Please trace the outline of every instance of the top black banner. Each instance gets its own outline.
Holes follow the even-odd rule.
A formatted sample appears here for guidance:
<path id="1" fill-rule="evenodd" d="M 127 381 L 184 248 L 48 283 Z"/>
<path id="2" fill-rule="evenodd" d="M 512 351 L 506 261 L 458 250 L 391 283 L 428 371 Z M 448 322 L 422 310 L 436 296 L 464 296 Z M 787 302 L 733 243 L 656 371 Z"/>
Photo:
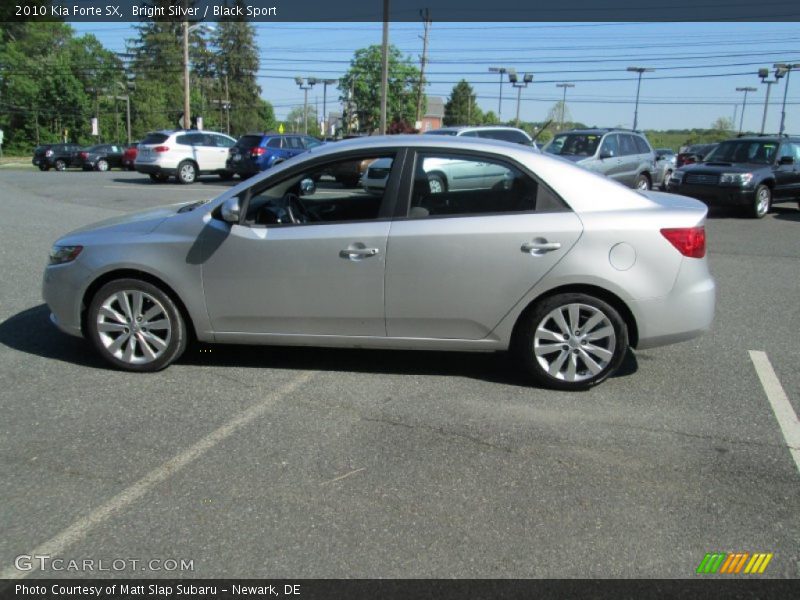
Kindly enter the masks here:
<path id="1" fill-rule="evenodd" d="M 796 0 L 765 0 L 759 3 L 748 0 L 672 0 L 665 2 L 647 2 L 640 0 L 560 0 L 556 2 L 509 0 L 339 0 L 335 2 L 327 0 L 4 0 L 0 9 L 0 21 L 67 21 L 138 22 L 152 20 L 220 21 L 225 19 L 268 22 L 337 22 L 418 21 L 422 10 L 427 9 L 433 21 L 486 22 L 726 22 L 730 21 L 775 22 L 800 21 L 800 3 Z"/>

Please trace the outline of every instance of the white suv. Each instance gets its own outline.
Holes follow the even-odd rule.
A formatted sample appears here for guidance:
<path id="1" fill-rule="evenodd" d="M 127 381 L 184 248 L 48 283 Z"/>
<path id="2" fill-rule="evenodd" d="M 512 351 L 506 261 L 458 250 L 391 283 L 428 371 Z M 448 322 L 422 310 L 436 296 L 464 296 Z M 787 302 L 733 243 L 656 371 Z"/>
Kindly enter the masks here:
<path id="1" fill-rule="evenodd" d="M 237 142 L 232 137 L 216 132 L 193 130 L 181 130 L 177 131 L 161 131 L 148 133 L 138 146 L 138 153 L 133 166 L 137 172 L 148 174 L 153 181 L 162 182 L 173 176 L 182 184 L 192 184 L 200 174 L 217 174 L 224 180 L 231 179 L 234 173 L 226 168 L 229 150 Z"/>
<path id="2" fill-rule="evenodd" d="M 452 127 L 445 127 L 424 132 L 425 134 L 434 135 L 445 135 L 475 137 L 487 139 L 494 139 L 516 143 L 531 147 L 534 151 L 538 151 L 538 148 L 532 139 L 525 131 L 518 128 L 503 126 L 456 126 Z"/>

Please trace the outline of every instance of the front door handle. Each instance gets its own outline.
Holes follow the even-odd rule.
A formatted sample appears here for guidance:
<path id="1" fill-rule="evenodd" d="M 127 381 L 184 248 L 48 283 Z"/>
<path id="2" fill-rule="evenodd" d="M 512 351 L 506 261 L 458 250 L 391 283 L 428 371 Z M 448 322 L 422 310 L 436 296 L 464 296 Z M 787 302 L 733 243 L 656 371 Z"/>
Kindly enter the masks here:
<path id="1" fill-rule="evenodd" d="M 535 256 L 539 256 L 551 251 L 557 250 L 561 248 L 561 244 L 558 242 L 549 242 L 542 239 L 538 239 L 534 241 L 522 244 L 521 251 Z"/>
<path id="2" fill-rule="evenodd" d="M 339 257 L 347 259 L 369 257 L 379 254 L 379 248 L 349 248 L 339 251 Z"/>

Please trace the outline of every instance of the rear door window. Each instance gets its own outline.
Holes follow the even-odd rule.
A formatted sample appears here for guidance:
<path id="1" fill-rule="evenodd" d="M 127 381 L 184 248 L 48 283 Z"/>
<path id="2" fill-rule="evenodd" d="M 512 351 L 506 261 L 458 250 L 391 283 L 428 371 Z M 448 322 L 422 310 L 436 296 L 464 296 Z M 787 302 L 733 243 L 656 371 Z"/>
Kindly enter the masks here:
<path id="1" fill-rule="evenodd" d="M 267 147 L 274 148 L 281 148 L 283 144 L 282 145 L 283 140 L 284 139 L 280 138 L 275 137 L 277 138 L 272 138 L 268 140 L 267 145 Z"/>
<path id="2" fill-rule="evenodd" d="M 619 155 L 625 156 L 637 154 L 638 152 L 633 136 L 626 134 L 620 134 L 618 136 L 620 143 L 620 151 Z"/>
<path id="3" fill-rule="evenodd" d="M 145 137 L 140 143 L 144 145 L 154 145 L 161 144 L 167 140 L 169 136 L 161 133 L 148 133 Z"/>

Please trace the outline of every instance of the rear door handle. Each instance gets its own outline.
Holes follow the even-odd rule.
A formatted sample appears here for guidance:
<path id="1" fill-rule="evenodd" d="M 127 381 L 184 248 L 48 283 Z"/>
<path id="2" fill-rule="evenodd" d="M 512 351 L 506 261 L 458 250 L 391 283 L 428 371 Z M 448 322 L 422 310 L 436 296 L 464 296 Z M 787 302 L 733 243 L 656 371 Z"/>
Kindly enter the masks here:
<path id="1" fill-rule="evenodd" d="M 346 259 L 364 257 L 370 257 L 379 254 L 379 248 L 349 248 L 340 251 L 339 256 Z"/>
<path id="2" fill-rule="evenodd" d="M 537 241 L 525 243 L 521 246 L 521 251 L 527 253 L 534 255 L 541 255 L 548 252 L 560 249 L 562 245 L 558 242 L 549 242 L 545 241 Z"/>

